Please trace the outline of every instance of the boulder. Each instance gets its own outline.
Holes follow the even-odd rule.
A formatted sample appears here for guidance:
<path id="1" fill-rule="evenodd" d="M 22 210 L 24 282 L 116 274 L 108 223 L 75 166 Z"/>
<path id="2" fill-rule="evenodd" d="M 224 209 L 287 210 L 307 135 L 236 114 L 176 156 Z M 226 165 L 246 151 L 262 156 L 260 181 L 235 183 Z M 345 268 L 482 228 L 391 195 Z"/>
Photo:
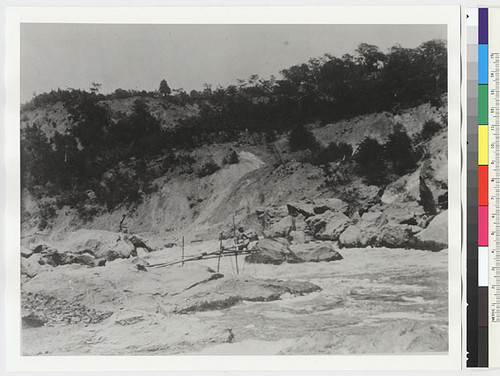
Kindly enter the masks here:
<path id="1" fill-rule="evenodd" d="M 137 257 L 142 258 L 146 257 L 148 256 L 150 252 L 146 249 L 141 247 L 137 247 L 135 252 L 136 252 Z"/>
<path id="2" fill-rule="evenodd" d="M 373 242 L 374 233 L 363 231 L 357 224 L 355 225 L 351 225 L 346 228 L 339 237 L 339 245 L 346 248 L 361 247 L 365 247 L 372 244 Z"/>
<path id="3" fill-rule="evenodd" d="M 84 254 L 76 255 L 75 255 L 72 263 L 76 263 L 82 265 L 91 266 L 95 266 L 96 264 L 96 260 L 94 256 L 90 254 L 86 253 L 82 253 Z"/>
<path id="4" fill-rule="evenodd" d="M 382 211 L 380 207 L 374 207 L 369 210 L 371 211 L 366 212 L 362 215 L 360 221 L 357 223 L 365 226 L 363 227 L 372 227 L 376 226 L 379 227 L 388 223 L 388 221 L 386 217 Z"/>
<path id="5" fill-rule="evenodd" d="M 292 216 L 295 217 L 299 215 L 299 214 L 305 216 L 303 217 L 307 218 L 315 214 L 314 211 L 314 204 L 311 202 L 297 202 L 295 203 L 291 203 L 287 204 L 288 213 Z"/>
<path id="6" fill-rule="evenodd" d="M 377 238 L 381 228 L 389 222 L 383 212 L 376 207 L 372 207 L 368 212 L 364 213 L 356 224 L 357 225 L 349 225 L 339 236 L 339 244 L 343 247 L 364 247 L 376 244 Z"/>
<path id="7" fill-rule="evenodd" d="M 355 224 L 359 222 L 361 218 L 361 216 L 359 212 L 357 211 L 355 211 L 351 216 L 350 218 L 353 224 Z"/>
<path id="8" fill-rule="evenodd" d="M 296 246 L 291 246 L 292 250 L 299 259 L 303 262 L 326 262 L 335 261 L 343 259 L 339 252 L 333 249 L 333 247 L 329 244 L 317 244 L 313 243 L 311 244 Z"/>
<path id="9" fill-rule="evenodd" d="M 306 222 L 308 226 L 310 231 L 312 234 L 316 234 L 321 232 L 325 229 L 327 222 L 327 221 L 324 214 L 320 214 L 322 215 L 318 215 L 312 216 L 306 219 Z"/>
<path id="10" fill-rule="evenodd" d="M 289 244 L 289 237 L 286 238 L 282 237 L 277 237 L 273 239 L 275 240 L 282 244 L 287 244 L 285 245 Z"/>
<path id="11" fill-rule="evenodd" d="M 44 252 L 44 253 L 37 262 L 41 265 L 49 265 L 54 267 L 65 264 L 63 262 L 64 260 L 65 262 L 67 258 L 61 253 L 55 249 L 51 249 L 48 251 Z"/>
<path id="12" fill-rule="evenodd" d="M 408 175 L 404 175 L 391 184 L 387 185 L 381 198 L 382 203 L 386 204 L 401 203 L 405 203 L 418 202 L 420 199 L 420 170 L 418 170 L 413 173 Z"/>
<path id="13" fill-rule="evenodd" d="M 24 316 L 22 316 L 22 327 L 23 329 L 30 328 L 36 328 L 44 326 L 47 321 L 47 320 L 37 315 L 33 312 L 29 314 Z"/>
<path id="14" fill-rule="evenodd" d="M 377 239 L 381 229 L 388 224 L 388 219 L 380 209 L 379 207 L 375 206 L 368 211 L 364 213 L 356 224 L 348 226 L 339 237 L 339 244 L 343 247 L 363 247 L 376 245 Z"/>
<path id="15" fill-rule="evenodd" d="M 306 218 L 301 213 L 294 218 L 295 226 L 295 230 L 304 232 L 305 233 L 309 233 L 309 227 L 306 221 Z"/>
<path id="16" fill-rule="evenodd" d="M 291 231 L 289 235 L 291 243 L 298 244 L 304 244 L 306 241 L 306 236 L 304 232 L 303 231 L 299 231 L 295 230 L 293 231 Z"/>
<path id="17" fill-rule="evenodd" d="M 256 209 L 256 213 L 258 217 L 268 216 L 274 218 L 281 218 L 289 214 L 287 206 L 271 206 L 267 207 L 260 207 Z"/>
<path id="18" fill-rule="evenodd" d="M 31 250 L 27 248 L 23 247 L 21 247 L 21 256 L 25 258 L 28 258 L 32 256 L 34 252 Z"/>
<path id="19" fill-rule="evenodd" d="M 394 248 L 406 248 L 410 239 L 412 235 L 412 230 L 410 226 L 406 225 L 385 225 L 381 230 L 377 238 L 375 246 Z"/>
<path id="20" fill-rule="evenodd" d="M 46 251 L 51 248 L 48 244 L 42 243 L 38 244 L 36 244 L 31 247 L 31 249 L 33 253 L 42 253 Z"/>
<path id="21" fill-rule="evenodd" d="M 202 311 L 218 310 L 231 307 L 243 301 L 258 302 L 266 302 L 273 301 L 288 297 L 300 296 L 319 291 L 321 291 L 320 287 L 310 282 L 304 281 L 269 279 L 257 279 L 246 276 L 238 276 L 236 277 L 219 279 L 208 284 L 201 284 L 191 289 L 187 289 L 171 300 L 173 304 L 173 313 L 186 313 Z"/>
<path id="22" fill-rule="evenodd" d="M 30 278 L 31 278 L 35 277 L 38 273 L 40 269 L 40 264 L 32 260 L 24 258 L 21 258 L 21 275 L 24 275 Z"/>
<path id="23" fill-rule="evenodd" d="M 369 210 L 377 210 L 381 211 L 389 223 L 396 224 L 404 224 L 415 225 L 426 215 L 423 207 L 416 202 L 409 202 L 405 203 L 393 203 L 389 205 L 377 205 Z"/>
<path id="24" fill-rule="evenodd" d="M 328 216 L 326 227 L 319 236 L 320 239 L 325 240 L 330 240 L 334 241 L 338 240 L 340 235 L 351 223 L 350 219 L 345 214 L 338 212 L 329 212 L 333 214 Z"/>
<path id="25" fill-rule="evenodd" d="M 148 251 L 148 252 L 152 252 L 155 250 L 149 246 L 143 238 L 137 235 L 131 235 L 133 236 L 129 236 L 128 239 L 133 245 L 136 249 L 138 248 L 142 248 Z"/>
<path id="26" fill-rule="evenodd" d="M 114 249 L 111 249 L 116 251 L 120 257 L 121 258 L 129 258 L 135 250 L 135 247 L 125 239 L 121 238 L 117 243 Z M 99 253 L 95 256 L 99 258 Z M 107 250 L 105 250 L 105 251 L 107 255 Z"/>
<path id="27" fill-rule="evenodd" d="M 244 236 L 251 242 L 256 241 L 259 239 L 257 232 L 252 229 L 250 229 L 244 232 Z"/>
<path id="28" fill-rule="evenodd" d="M 281 206 L 279 207 L 274 207 L 258 208 L 256 211 L 257 217 L 260 223 L 263 228 L 267 228 L 274 223 L 285 217 L 289 215 L 288 210 L 286 206 Z"/>
<path id="29" fill-rule="evenodd" d="M 412 248 L 435 251 L 439 251 L 448 248 L 448 210 L 442 212 L 433 218 L 426 229 L 416 234 L 410 241 L 410 245 Z"/>
<path id="30" fill-rule="evenodd" d="M 274 238 L 282 237 L 283 238 L 287 238 L 292 230 L 296 229 L 295 228 L 294 218 L 291 216 L 286 216 L 277 222 L 273 224 L 264 232 L 267 237 Z"/>
<path id="31" fill-rule="evenodd" d="M 280 265 L 286 261 L 285 255 L 282 253 L 272 249 L 266 250 L 259 250 L 250 254 L 250 255 L 246 256 L 245 261 L 249 263 L 266 264 Z"/>
<path id="32" fill-rule="evenodd" d="M 258 241 L 254 248 L 253 252 L 245 258 L 245 261 L 251 263 L 258 263 L 279 265 L 285 262 L 298 262 L 297 257 L 291 251 L 288 246 L 282 243 L 272 239 L 265 238 Z"/>
<path id="33" fill-rule="evenodd" d="M 420 198 L 419 202 L 422 206 L 427 214 L 433 215 L 436 214 L 437 206 L 438 204 L 437 197 L 428 186 L 424 178 L 420 175 L 420 184 L 419 188 Z"/>
<path id="34" fill-rule="evenodd" d="M 121 258 L 129 258 L 135 250 L 135 247 L 126 234 L 100 230 L 93 230 L 81 229 L 68 235 L 68 240 L 60 245 L 59 248 L 65 250 L 69 253 L 77 254 L 88 253 L 94 255 L 95 258 L 100 259 L 106 259 L 110 261 L 118 257 Z"/>
<path id="35" fill-rule="evenodd" d="M 49 265 L 54 267 L 64 265 L 73 264 L 77 264 L 89 266 L 95 266 L 96 262 L 96 258 L 92 254 L 88 253 L 75 254 L 71 253 L 63 253 L 55 249 L 51 249 L 51 250 L 42 255 L 38 261 L 39 264 L 44 265 Z"/>
<path id="36" fill-rule="evenodd" d="M 112 250 L 108 250 L 104 256 L 101 258 L 107 261 L 113 261 L 121 257 L 120 256 L 117 251 Z"/>
<path id="37" fill-rule="evenodd" d="M 357 223 L 349 226 L 339 237 L 339 245 L 344 248 L 347 247 L 364 247 L 368 246 L 394 248 L 406 248 L 410 246 L 413 235 L 421 230 L 421 228 L 417 226 L 396 224 L 387 223 L 378 228 L 371 226 L 366 226 L 366 223 Z"/>
<path id="38" fill-rule="evenodd" d="M 422 187 L 421 194 L 421 205 L 425 207 L 428 214 L 436 214 L 437 209 L 439 206 L 439 199 L 448 192 L 448 172 L 447 139 L 446 132 L 442 132 L 441 134 L 437 135 L 430 140 L 427 146 L 430 157 L 424 161 L 420 169 L 420 175 L 421 183 L 426 185 Z M 422 197 L 423 190 L 426 194 Z"/>
<path id="39" fill-rule="evenodd" d="M 255 241 L 250 241 L 247 247 L 248 250 L 252 250 L 256 249 L 257 243 L 258 245 L 258 240 L 253 240 Z"/>
<path id="40" fill-rule="evenodd" d="M 329 210 L 334 212 L 347 213 L 348 209 L 348 204 L 341 200 L 336 198 L 329 198 L 325 199 L 319 199 L 315 200 L 315 203 L 313 208 L 314 214 L 322 214 Z"/>

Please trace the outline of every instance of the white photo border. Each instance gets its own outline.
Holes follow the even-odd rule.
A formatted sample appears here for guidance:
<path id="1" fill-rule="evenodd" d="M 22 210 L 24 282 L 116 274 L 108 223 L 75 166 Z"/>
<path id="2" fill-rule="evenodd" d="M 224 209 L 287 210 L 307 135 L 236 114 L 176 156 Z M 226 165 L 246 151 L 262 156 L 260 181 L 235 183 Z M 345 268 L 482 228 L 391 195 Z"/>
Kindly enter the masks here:
<path id="1" fill-rule="evenodd" d="M 461 335 L 461 238 L 461 190 L 460 162 L 461 158 L 460 89 L 460 6 L 302 6 L 290 7 L 165 7 L 135 8 L 77 7 L 70 8 L 52 7 L 6 7 L 6 127 L 5 131 L 6 199 L 4 255 L 7 268 L 6 279 L 6 315 L 7 331 L 6 336 L 7 368 L 9 372 L 66 371 L 206 371 L 311 370 L 459 370 L 462 362 Z M 307 356 L 127 356 L 21 356 L 20 269 L 20 99 L 20 23 L 193 24 L 436 24 L 447 25 L 448 65 L 448 122 L 449 250 L 448 275 L 449 311 L 449 352 L 436 354 L 339 356 L 335 355 Z"/>

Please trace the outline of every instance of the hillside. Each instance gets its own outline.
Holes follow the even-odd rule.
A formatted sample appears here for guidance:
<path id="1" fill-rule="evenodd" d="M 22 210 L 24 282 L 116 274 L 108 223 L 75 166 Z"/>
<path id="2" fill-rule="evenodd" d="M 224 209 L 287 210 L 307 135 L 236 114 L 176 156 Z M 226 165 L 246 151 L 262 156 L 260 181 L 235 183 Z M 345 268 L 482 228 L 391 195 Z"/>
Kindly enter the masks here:
<path id="1" fill-rule="evenodd" d="M 139 202 L 122 203 L 111 210 L 96 201 L 94 192 L 87 192 L 77 209 L 66 204 L 57 210 L 57 195 L 36 200 L 29 191 L 24 190 L 24 229 L 26 234 L 40 233 L 40 208 L 50 207 L 53 214 L 48 220 L 46 232 L 52 237 L 80 228 L 95 228 L 117 231 L 124 216 L 123 224 L 131 233 L 141 233 L 168 243 L 185 234 L 193 239 L 199 236 L 217 238 L 220 231 L 229 231 L 233 225 L 233 215 L 237 224 L 247 224 L 262 233 L 263 229 L 256 217 L 256 209 L 264 207 L 280 207 L 288 203 L 335 197 L 345 200 L 349 205 L 351 214 L 360 209 L 366 210 L 373 204 L 392 195 L 413 194 L 415 200 L 419 200 L 418 187 L 409 187 L 407 181 L 418 175 L 425 175 L 438 207 L 438 199 L 446 189 L 446 132 L 444 126 L 431 139 L 415 144 L 415 148 L 424 147 L 430 153 L 421 159 L 410 174 L 389 177 L 394 181 L 376 185 L 369 185 L 353 163 L 328 162 L 324 165 L 316 165 L 306 162 L 312 157 L 309 150 L 290 151 L 287 133 L 280 135 L 272 142 L 265 142 L 263 135 L 242 133 L 236 142 L 217 143 L 174 153 L 179 162 L 169 166 L 170 154 L 149 159 L 140 176 L 151 177 L 151 192 L 142 192 Z M 367 136 L 385 143 L 400 123 L 413 141 L 417 140 L 425 123 L 433 122 L 441 123 L 447 107 L 435 108 L 426 104 L 394 114 L 386 112 L 361 116 L 324 125 L 312 124 L 307 126 L 324 147 L 333 141 L 350 144 L 355 150 Z M 47 124 L 57 123 L 59 132 L 64 132 L 69 123 L 58 102 L 52 107 L 25 112 L 25 118 L 33 119 L 45 112 L 44 118 Z M 101 186 L 112 186 L 117 173 L 136 174 L 134 162 L 102 175 Z M 167 119 L 180 112 L 177 106 L 158 106 L 154 108 L 156 119 Z M 113 100 L 106 103 L 111 113 L 119 113 L 130 101 Z M 212 161 L 218 170 L 199 177 L 205 165 Z M 238 162 L 233 164 L 223 163 L 234 150 L 238 155 Z M 50 138 L 51 128 L 42 128 Z M 151 107 L 157 100 L 146 101 Z"/>

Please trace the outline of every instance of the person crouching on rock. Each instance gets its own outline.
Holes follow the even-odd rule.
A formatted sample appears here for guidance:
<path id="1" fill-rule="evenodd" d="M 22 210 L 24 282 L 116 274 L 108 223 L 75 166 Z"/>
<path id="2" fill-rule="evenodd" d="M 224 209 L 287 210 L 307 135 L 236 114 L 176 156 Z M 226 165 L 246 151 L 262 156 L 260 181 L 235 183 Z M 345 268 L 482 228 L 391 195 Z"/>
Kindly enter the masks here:
<path id="1" fill-rule="evenodd" d="M 250 240 L 246 234 L 245 235 L 243 227 L 239 227 L 236 236 L 236 247 L 238 250 L 242 250 L 247 249 Z"/>

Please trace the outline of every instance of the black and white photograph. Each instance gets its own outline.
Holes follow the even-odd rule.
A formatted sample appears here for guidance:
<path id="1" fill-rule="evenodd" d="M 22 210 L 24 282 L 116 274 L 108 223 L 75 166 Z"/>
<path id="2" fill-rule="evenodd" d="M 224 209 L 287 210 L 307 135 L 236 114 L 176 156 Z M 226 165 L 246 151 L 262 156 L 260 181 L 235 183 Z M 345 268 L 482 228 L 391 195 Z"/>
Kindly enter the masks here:
<path id="1" fill-rule="evenodd" d="M 448 355 L 450 348 L 449 275 L 449 148 L 448 37 L 446 24 L 265 24 L 225 23 L 182 24 L 25 22 L 20 24 L 20 290 L 20 355 L 32 357 L 71 356 L 288 355 Z"/>

